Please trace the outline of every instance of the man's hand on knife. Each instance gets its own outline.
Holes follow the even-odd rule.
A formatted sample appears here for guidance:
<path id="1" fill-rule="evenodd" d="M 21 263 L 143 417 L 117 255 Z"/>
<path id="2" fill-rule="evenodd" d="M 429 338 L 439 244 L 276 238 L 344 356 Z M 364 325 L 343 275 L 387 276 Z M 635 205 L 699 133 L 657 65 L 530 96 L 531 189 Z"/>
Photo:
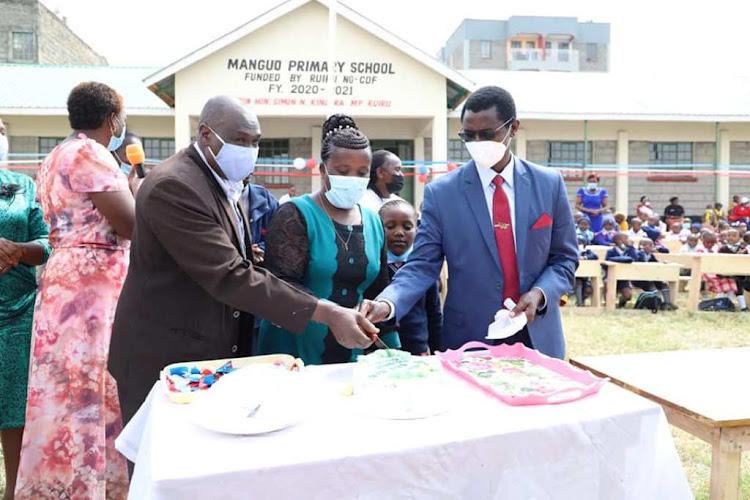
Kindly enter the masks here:
<path id="1" fill-rule="evenodd" d="M 385 321 L 391 313 L 389 305 L 382 301 L 378 301 L 364 300 L 359 307 L 359 312 L 365 316 L 371 323 L 376 324 Z"/>
<path id="2" fill-rule="evenodd" d="M 313 314 L 313 320 L 327 325 L 340 345 L 349 349 L 361 348 L 363 349 L 369 347 L 373 342 L 373 338 L 379 333 L 379 329 L 374 326 L 364 315 L 354 309 L 348 309 L 327 301 L 319 301 L 317 306 Z"/>

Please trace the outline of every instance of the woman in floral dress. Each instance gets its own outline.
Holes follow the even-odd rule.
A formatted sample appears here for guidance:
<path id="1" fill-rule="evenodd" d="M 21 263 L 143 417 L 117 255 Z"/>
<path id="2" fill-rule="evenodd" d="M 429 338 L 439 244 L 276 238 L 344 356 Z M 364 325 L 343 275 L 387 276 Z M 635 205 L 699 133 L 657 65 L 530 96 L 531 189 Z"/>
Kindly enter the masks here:
<path id="1" fill-rule="evenodd" d="M 126 461 L 114 448 L 114 440 L 121 429 L 121 417 L 115 381 L 106 370 L 112 322 L 129 261 L 129 242 L 134 220 L 134 202 L 128 181 L 110 152 L 118 148 L 125 134 L 125 115 L 121 96 L 104 84 L 89 82 L 75 86 L 68 99 L 69 120 L 74 132 L 47 156 L 38 175 L 39 200 L 50 229 L 51 254 L 41 279 L 34 315 L 25 429 L 15 499 L 124 499 L 127 494 L 128 479 Z"/>

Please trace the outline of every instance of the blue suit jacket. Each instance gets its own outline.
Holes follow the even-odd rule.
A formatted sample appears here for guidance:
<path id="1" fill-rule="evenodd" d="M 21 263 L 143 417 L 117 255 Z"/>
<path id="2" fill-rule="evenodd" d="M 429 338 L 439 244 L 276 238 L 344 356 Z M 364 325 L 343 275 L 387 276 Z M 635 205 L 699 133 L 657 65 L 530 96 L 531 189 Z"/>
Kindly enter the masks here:
<path id="1" fill-rule="evenodd" d="M 276 199 L 265 187 L 251 183 L 246 186 L 246 190 L 243 194 L 243 199 L 244 207 L 247 211 L 249 218 L 249 224 L 251 231 L 253 243 L 258 244 L 264 251 L 266 244 L 266 232 L 269 226 L 271 218 L 274 216 L 279 207 L 279 203 Z"/>
<path id="2" fill-rule="evenodd" d="M 439 276 L 445 257 L 449 270 L 448 293 L 444 310 L 444 325 L 440 344 L 441 350 L 458 348 L 469 340 L 484 340 L 489 325 L 502 305 L 503 295 L 503 276 L 492 223 L 476 165 L 471 161 L 460 168 L 443 176 L 426 186 L 421 223 L 418 230 L 413 251 L 406 265 L 399 270 L 391 284 L 379 297 L 390 300 L 395 306 L 398 320 L 408 312 Z M 557 171 L 514 158 L 515 212 L 517 258 L 522 295 L 534 287 L 542 288 L 547 298 L 547 305 L 528 328 L 534 347 L 547 355 L 563 358 L 566 353 L 559 308 L 559 298 L 574 288 L 578 252 L 575 228 L 563 178 Z M 532 230 L 536 221 L 545 213 L 552 219 L 552 225 Z"/>

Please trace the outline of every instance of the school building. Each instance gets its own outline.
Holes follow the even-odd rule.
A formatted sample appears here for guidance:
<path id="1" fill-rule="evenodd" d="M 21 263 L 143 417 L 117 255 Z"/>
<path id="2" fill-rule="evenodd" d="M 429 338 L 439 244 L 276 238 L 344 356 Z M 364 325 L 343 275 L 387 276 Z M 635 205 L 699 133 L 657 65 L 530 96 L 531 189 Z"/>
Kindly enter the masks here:
<path id="1" fill-rule="evenodd" d="M 661 80 L 610 74 L 609 69 L 609 27 L 600 23 L 579 23 L 568 18 L 519 18 L 485 23 L 479 32 L 466 20 L 448 42 L 438 58 L 426 54 L 340 2 L 331 10 L 327 0 L 290 0 L 163 68 L 133 68 L 0 63 L 0 117 L 6 122 L 11 144 L 10 167 L 33 173 L 41 158 L 69 133 L 65 104 L 68 91 L 80 81 L 97 80 L 115 87 L 125 98 L 129 127 L 143 139 L 147 157 L 157 162 L 190 143 L 194 136 L 201 108 L 209 97 L 224 93 L 243 100 L 259 115 L 263 134 L 257 180 L 281 195 L 292 183 L 305 193 L 320 185 L 316 172 L 292 167 L 293 158 L 318 158 L 323 120 L 334 111 L 353 115 L 376 149 L 391 149 L 408 163 L 410 173 L 433 172 L 429 179 L 470 158 L 459 138 L 461 107 L 467 96 L 479 86 L 494 84 L 508 89 L 516 100 L 521 127 L 512 147 L 519 156 L 564 170 L 571 197 L 583 183 L 586 170 L 599 173 L 615 208 L 632 213 L 639 197 L 647 194 L 658 209 L 673 195 L 679 195 L 689 215 L 699 215 L 706 204 L 718 200 L 727 203 L 731 195 L 750 193 L 750 78 L 726 78 L 719 81 L 693 74 L 690 79 Z M 402 195 L 419 204 L 424 184 L 412 174 Z M 482 45 L 499 59 L 502 52 L 505 66 L 482 65 Z M 479 66 L 471 62 L 477 46 Z M 326 35 L 333 24 L 335 37 Z M 560 65 L 575 59 L 578 65 Z"/>

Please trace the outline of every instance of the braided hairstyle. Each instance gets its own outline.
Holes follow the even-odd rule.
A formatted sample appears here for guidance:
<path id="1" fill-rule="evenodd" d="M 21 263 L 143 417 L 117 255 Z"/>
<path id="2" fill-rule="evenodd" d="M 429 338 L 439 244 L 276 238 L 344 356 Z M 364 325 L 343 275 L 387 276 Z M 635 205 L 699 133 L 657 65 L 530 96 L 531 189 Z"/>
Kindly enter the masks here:
<path id="1" fill-rule="evenodd" d="M 324 162 L 333 154 L 335 148 L 343 148 L 353 150 L 363 150 L 370 147 L 370 143 L 366 136 L 360 131 L 355 121 L 351 116 L 344 114 L 334 114 L 327 119 L 324 124 L 322 130 L 322 134 L 321 157 Z"/>
<path id="2" fill-rule="evenodd" d="M 382 205 L 379 210 L 379 214 L 382 220 L 384 215 L 388 210 L 402 206 L 407 207 L 411 209 L 415 212 L 415 219 L 416 217 L 416 210 L 412 204 L 405 200 L 400 198 L 398 199 L 390 200 Z"/>

